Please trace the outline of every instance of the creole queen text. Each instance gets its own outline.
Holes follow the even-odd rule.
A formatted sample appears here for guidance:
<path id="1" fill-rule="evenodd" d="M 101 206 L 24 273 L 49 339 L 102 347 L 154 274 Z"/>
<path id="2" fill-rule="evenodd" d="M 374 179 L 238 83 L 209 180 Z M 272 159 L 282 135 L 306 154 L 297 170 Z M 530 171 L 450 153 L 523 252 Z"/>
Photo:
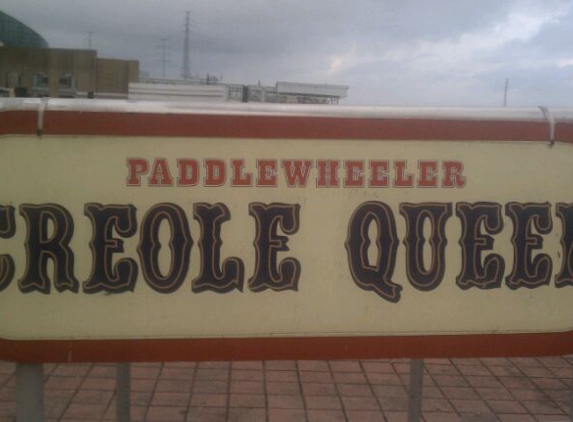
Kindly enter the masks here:
<path id="1" fill-rule="evenodd" d="M 504 205 L 490 202 L 458 203 L 399 203 L 399 212 L 405 220 L 407 233 L 402 237 L 405 245 L 407 279 L 419 291 L 435 290 L 442 283 L 446 265 L 445 252 L 448 241 L 445 230 L 446 221 L 455 213 L 461 226 L 461 271 L 454 281 L 460 289 L 494 289 L 501 287 L 504 275 L 508 288 L 535 288 L 550 284 L 553 272 L 553 259 L 543 252 L 543 236 L 553 231 L 552 205 L 548 203 L 523 203 L 511 202 Z M 92 224 L 92 237 L 89 244 L 92 254 L 91 274 L 82 284 L 83 293 L 120 293 L 134 290 L 140 270 L 146 283 L 158 293 L 171 293 L 180 288 L 186 280 L 190 265 L 190 253 L 194 243 L 185 210 L 173 203 L 158 203 L 149 208 L 138 223 L 138 211 L 134 205 L 107 205 L 89 203 L 84 206 L 84 215 Z M 17 285 L 22 293 L 38 292 L 49 294 L 53 285 L 58 292 L 67 291 L 78 293 L 80 284 L 74 274 L 74 252 L 69 246 L 74 234 L 74 219 L 66 208 L 57 204 L 21 204 L 18 211 L 26 223 L 26 265 Z M 345 245 L 351 277 L 358 287 L 376 293 L 382 298 L 394 303 L 400 300 L 401 285 L 393 280 L 399 238 L 394 213 L 391 207 L 379 200 L 361 203 L 349 218 Z M 256 231 L 253 236 L 254 270 L 246 284 L 252 292 L 297 290 L 302 268 L 296 255 L 279 257 L 278 252 L 289 252 L 288 236 L 295 236 L 301 224 L 299 204 L 271 203 L 267 204 L 255 202 L 248 205 L 248 213 L 255 219 Z M 192 216 L 199 222 L 201 231 L 198 242 L 201 257 L 199 275 L 190 282 L 192 291 L 198 293 L 208 290 L 220 293 L 245 289 L 245 268 L 241 257 L 221 258 L 221 226 L 232 219 L 226 204 L 194 203 Z M 556 203 L 556 217 L 562 222 L 562 265 L 553 282 L 557 288 L 573 285 L 573 204 Z M 494 236 L 504 229 L 502 211 L 512 222 L 513 263 L 507 270 L 504 257 L 495 253 Z M 0 239 L 13 238 L 17 228 L 14 206 L 0 206 Z M 167 222 L 170 232 L 169 248 L 171 256 L 169 269 L 165 271 L 159 264 L 160 224 Z M 14 279 L 15 263 L 10 254 L 0 254 L 0 291 L 6 289 Z M 123 257 L 123 240 L 135 236 L 139 230 L 138 263 L 134 257 Z M 377 228 L 375 239 L 377 258 L 371 262 L 368 255 L 370 244 L 368 229 L 373 222 Z M 424 248 L 430 248 L 431 256 L 429 264 L 423 261 Z M 426 239 L 423 226 L 429 222 L 432 234 Z M 51 260 L 53 272 L 49 274 L 48 265 Z"/>

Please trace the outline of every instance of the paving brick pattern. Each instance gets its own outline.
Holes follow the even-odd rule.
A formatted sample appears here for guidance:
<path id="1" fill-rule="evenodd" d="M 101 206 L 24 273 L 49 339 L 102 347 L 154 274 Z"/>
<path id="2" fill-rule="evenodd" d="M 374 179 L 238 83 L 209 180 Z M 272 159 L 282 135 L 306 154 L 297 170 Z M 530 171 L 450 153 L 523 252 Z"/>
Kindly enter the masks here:
<path id="1" fill-rule="evenodd" d="M 186 422 L 398 422 L 407 420 L 409 369 L 409 360 L 368 360 L 364 361 L 310 361 L 135 363 L 131 365 L 131 412 L 133 421 Z M 503 422 L 570 421 L 571 385 L 573 356 L 563 357 L 463 359 L 430 359 L 425 361 L 423 420 L 427 422 L 444 422 L 457 421 L 480 422 L 498 421 Z M 115 421 L 115 364 L 51 364 L 45 366 L 45 419 L 52 422 Z M 15 364 L 0 361 L 0 422 L 14 421 L 16 412 L 15 395 Z"/>

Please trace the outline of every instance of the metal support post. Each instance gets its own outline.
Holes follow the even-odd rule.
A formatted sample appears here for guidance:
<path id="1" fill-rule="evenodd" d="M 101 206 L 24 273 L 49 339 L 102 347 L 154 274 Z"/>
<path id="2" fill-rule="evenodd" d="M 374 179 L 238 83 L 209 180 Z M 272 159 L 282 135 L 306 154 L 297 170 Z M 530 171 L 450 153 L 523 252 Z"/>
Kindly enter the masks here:
<path id="1" fill-rule="evenodd" d="M 421 418 L 423 381 L 424 365 L 423 359 L 412 359 L 410 369 L 409 403 L 408 408 L 408 422 L 420 422 Z"/>
<path id="2" fill-rule="evenodd" d="M 43 364 L 39 364 L 17 363 L 16 370 L 17 420 L 19 422 L 43 422 L 44 400 L 44 377 Z"/>
<path id="3" fill-rule="evenodd" d="M 569 401 L 570 406 L 570 416 L 569 420 L 573 422 L 573 372 L 572 375 L 570 389 L 570 398 L 569 396 L 570 402 Z"/>
<path id="4" fill-rule="evenodd" d="M 117 402 L 116 406 L 117 414 L 117 422 L 130 422 L 130 363 L 118 363 L 116 370 L 116 382 Z"/>

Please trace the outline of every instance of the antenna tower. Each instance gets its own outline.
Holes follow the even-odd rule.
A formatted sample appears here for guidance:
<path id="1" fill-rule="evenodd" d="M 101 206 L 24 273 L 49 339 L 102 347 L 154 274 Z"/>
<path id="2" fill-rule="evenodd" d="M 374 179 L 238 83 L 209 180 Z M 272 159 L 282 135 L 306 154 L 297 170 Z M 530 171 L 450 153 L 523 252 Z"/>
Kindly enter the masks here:
<path id="1" fill-rule="evenodd" d="M 190 59 L 189 52 L 190 25 L 190 12 L 188 11 L 186 12 L 185 29 L 185 34 L 183 52 L 183 58 L 182 71 L 181 75 L 183 79 L 191 79 Z"/>

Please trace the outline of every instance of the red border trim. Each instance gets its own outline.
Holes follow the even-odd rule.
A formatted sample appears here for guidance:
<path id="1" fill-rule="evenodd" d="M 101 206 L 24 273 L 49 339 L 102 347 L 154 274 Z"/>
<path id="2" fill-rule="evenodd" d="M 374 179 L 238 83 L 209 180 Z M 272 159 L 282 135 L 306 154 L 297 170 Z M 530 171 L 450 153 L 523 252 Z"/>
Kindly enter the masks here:
<path id="1" fill-rule="evenodd" d="M 43 134 L 48 135 L 130 136 L 173 137 L 207 137 L 289 139 L 334 139 L 339 140 L 366 139 L 475 141 L 532 141 L 543 142 L 549 140 L 549 130 L 547 122 L 537 121 L 464 120 L 450 119 L 378 118 L 287 116 L 182 114 L 164 114 L 146 113 L 57 111 L 47 110 L 44 115 Z M 36 134 L 37 110 L 0 112 L 0 134 Z M 555 141 L 573 143 L 573 123 L 558 122 L 555 127 Z"/>
<path id="2" fill-rule="evenodd" d="M 0 359 L 24 362 L 108 362 L 141 361 L 286 360 L 403 358 L 485 357 L 534 356 L 563 355 L 573 352 L 573 331 L 561 333 L 486 335 L 393 336 L 389 337 L 318 337 L 219 339 L 107 340 L 39 341 L 0 340 Z"/>
<path id="3" fill-rule="evenodd" d="M 48 112 L 45 118 L 44 133 L 56 135 L 77 135 L 158 136 L 180 136 L 283 139 L 287 138 L 312 139 L 344 139 L 451 140 L 519 140 L 534 141 L 548 139 L 548 131 L 546 122 L 469 121 L 458 120 L 342 118 L 285 116 L 213 115 L 190 114 L 186 115 L 174 115 L 107 113 Z"/>

